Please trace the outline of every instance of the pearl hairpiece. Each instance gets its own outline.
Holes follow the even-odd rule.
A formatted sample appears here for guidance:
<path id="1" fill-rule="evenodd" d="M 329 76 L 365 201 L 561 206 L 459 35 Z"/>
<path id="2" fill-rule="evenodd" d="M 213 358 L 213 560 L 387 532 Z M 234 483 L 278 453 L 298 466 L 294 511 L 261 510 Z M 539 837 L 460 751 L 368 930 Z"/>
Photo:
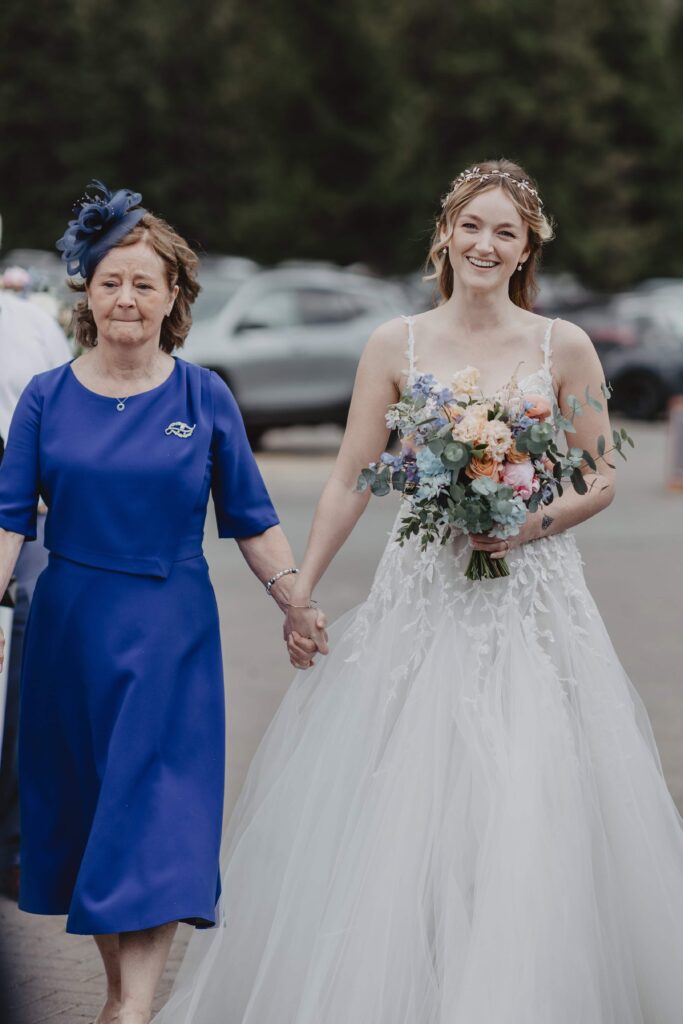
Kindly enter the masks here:
<path id="1" fill-rule="evenodd" d="M 484 172 L 477 166 L 462 171 L 454 181 L 451 190 L 442 200 L 442 208 L 445 207 L 453 192 L 462 184 L 474 180 L 484 181 L 494 177 L 504 177 L 523 191 L 534 197 L 540 214 L 543 205 L 538 192 L 530 183 L 528 179 L 518 179 L 508 172 L 495 169 L 491 171 Z"/>

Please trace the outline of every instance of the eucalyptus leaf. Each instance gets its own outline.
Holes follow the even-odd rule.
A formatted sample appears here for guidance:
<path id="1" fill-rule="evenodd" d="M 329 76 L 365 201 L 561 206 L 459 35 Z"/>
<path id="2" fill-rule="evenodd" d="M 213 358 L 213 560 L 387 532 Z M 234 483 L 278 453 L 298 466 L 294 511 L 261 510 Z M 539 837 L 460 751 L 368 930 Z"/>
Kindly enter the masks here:
<path id="1" fill-rule="evenodd" d="M 587 493 L 588 488 L 582 473 L 579 469 L 574 469 L 571 474 L 571 482 L 576 492 L 582 495 Z"/>
<path id="2" fill-rule="evenodd" d="M 372 493 L 376 496 L 384 496 L 390 492 L 390 487 L 388 481 L 383 477 L 378 476 L 370 485 Z"/>
<path id="3" fill-rule="evenodd" d="M 393 473 L 392 478 L 392 486 L 394 490 L 403 492 L 404 491 L 407 479 L 406 472 L 403 470 L 398 470 Z"/>
<path id="4" fill-rule="evenodd" d="M 572 421 L 561 414 L 556 420 L 556 425 L 558 429 L 562 430 L 567 433 L 573 433 L 577 431 Z"/>
<path id="5" fill-rule="evenodd" d="M 583 412 L 581 404 L 575 396 L 570 394 L 567 398 L 567 403 L 570 407 L 572 412 L 572 416 L 581 416 Z"/>
<path id="6" fill-rule="evenodd" d="M 605 437 L 601 434 L 597 440 L 597 449 L 599 457 L 603 457 L 605 452 Z"/>
<path id="7" fill-rule="evenodd" d="M 588 466 L 593 470 L 596 471 L 597 469 L 596 463 L 593 457 L 588 451 L 584 450 L 583 453 L 583 457 Z"/>

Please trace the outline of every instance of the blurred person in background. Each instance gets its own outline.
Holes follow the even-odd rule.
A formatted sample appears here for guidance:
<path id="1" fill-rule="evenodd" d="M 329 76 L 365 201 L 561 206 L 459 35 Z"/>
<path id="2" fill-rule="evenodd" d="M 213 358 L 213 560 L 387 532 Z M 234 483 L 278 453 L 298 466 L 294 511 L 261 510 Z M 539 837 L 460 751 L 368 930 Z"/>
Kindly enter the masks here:
<path id="1" fill-rule="evenodd" d="M 37 578 L 47 564 L 47 552 L 43 546 L 45 507 L 41 502 L 38 509 L 35 542 L 23 546 L 15 568 L 16 586 L 16 602 L 11 642 L 0 774 L 0 891 L 14 900 L 18 899 L 20 848 L 19 799 L 17 772 L 17 738 L 22 649 L 30 603 Z M 0 290 L 0 454 L 7 438 L 10 422 L 21 393 L 35 374 L 59 366 L 71 358 L 71 352 L 64 333 L 51 316 L 38 306 L 28 301 L 26 295 L 28 275 L 21 267 L 4 273 Z"/>
<path id="2" fill-rule="evenodd" d="M 550 504 L 529 512 L 517 535 L 464 534 L 422 549 L 419 535 L 397 544 L 393 530 L 367 600 L 332 626 L 332 654 L 290 688 L 258 751 L 228 829 L 222 881 L 222 927 L 214 934 L 194 935 L 160 1024 L 613 1024 L 680 1024 L 683 994 L 683 829 L 664 779 L 644 705 L 624 673 L 586 585 L 573 527 L 607 508 L 614 494 L 613 466 L 584 462 L 585 494 L 568 487 Z M 442 298 L 436 309 L 386 323 L 373 333 L 359 365 L 349 417 L 335 468 L 320 500 L 291 602 L 304 605 L 366 507 L 370 492 L 357 490 L 358 472 L 377 460 L 388 441 L 387 409 L 408 391 L 432 418 L 425 394 L 446 394 L 435 403 L 464 402 L 451 422 L 461 424 L 467 394 L 492 400 L 479 408 L 490 439 L 476 475 L 495 479 L 494 439 L 502 437 L 493 404 L 514 379 L 529 408 L 549 417 L 555 403 L 570 416 L 573 395 L 598 394 L 605 380 L 588 335 L 571 323 L 532 313 L 536 264 L 542 245 L 553 233 L 536 188 L 521 167 L 508 161 L 489 161 L 460 173 L 445 198 L 429 252 Z M 590 453 L 601 434 L 611 437 L 605 405 L 586 403 L 570 443 Z M 472 581 L 464 574 L 473 549 L 510 560 L 508 578 Z M 404 435 L 426 484 L 444 465 L 412 435 Z M 297 667 L 306 668 L 315 647 L 288 621 L 290 658 Z M 528 452 L 512 448 L 515 469 L 531 468 Z"/>
<path id="3" fill-rule="evenodd" d="M 224 690 L 217 606 L 201 547 L 208 499 L 212 492 L 220 537 L 235 537 L 250 568 L 303 634 L 314 636 L 325 651 L 324 619 L 312 606 L 289 608 L 288 594 L 296 572 L 292 554 L 249 447 L 239 410 L 226 385 L 212 372 L 173 356 L 191 328 L 191 306 L 199 291 L 196 256 L 174 229 L 142 207 L 139 194 L 94 183 L 101 194 L 83 197 L 59 245 L 69 274 L 81 274 L 83 297 L 75 309 L 76 340 L 85 351 L 71 363 L 33 377 L 22 393 L 13 417 L 0 474 L 0 586 L 5 587 L 24 539 L 35 536 L 38 494 L 47 494 L 46 543 L 51 556 L 36 586 L 25 642 L 19 744 L 22 845 L 20 909 L 39 914 L 68 915 L 67 932 L 94 935 L 106 971 L 107 993 L 97 1024 L 146 1024 L 178 920 L 211 928 L 220 889 L 218 860 L 224 788 Z"/>

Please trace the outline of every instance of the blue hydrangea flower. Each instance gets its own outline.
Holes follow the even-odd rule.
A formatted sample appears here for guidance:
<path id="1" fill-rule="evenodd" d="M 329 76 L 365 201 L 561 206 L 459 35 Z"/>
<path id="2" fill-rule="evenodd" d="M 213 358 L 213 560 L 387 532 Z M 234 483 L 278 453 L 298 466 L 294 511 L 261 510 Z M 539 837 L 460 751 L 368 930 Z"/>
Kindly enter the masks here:
<path id="1" fill-rule="evenodd" d="M 525 522 L 527 515 L 527 510 L 522 497 L 516 496 L 504 503 L 507 511 L 503 514 L 494 510 L 491 514 L 496 524 L 490 532 L 492 536 L 502 539 L 517 535 L 521 526 Z"/>
<path id="2" fill-rule="evenodd" d="M 442 489 L 450 486 L 451 478 L 450 472 L 442 472 L 442 473 L 422 479 L 420 485 L 415 493 L 415 498 L 418 500 L 435 497 Z"/>
<path id="3" fill-rule="evenodd" d="M 437 456 L 428 448 L 423 448 L 418 452 L 416 460 L 421 479 L 424 477 L 434 477 L 444 472 L 444 467 L 441 459 Z"/>
<path id="4" fill-rule="evenodd" d="M 388 452 L 385 452 L 380 456 L 382 464 L 391 466 L 395 470 L 400 470 L 402 467 L 402 456 L 395 456 Z"/>
<path id="5" fill-rule="evenodd" d="M 411 389 L 413 397 L 422 396 L 426 398 L 431 397 L 433 389 L 437 386 L 437 382 L 435 378 L 431 373 L 424 375 L 419 375 L 416 379 Z"/>
<path id="6" fill-rule="evenodd" d="M 538 423 L 539 422 L 538 418 L 530 417 L 523 415 L 519 417 L 517 422 L 517 426 L 523 429 L 527 428 Z"/>

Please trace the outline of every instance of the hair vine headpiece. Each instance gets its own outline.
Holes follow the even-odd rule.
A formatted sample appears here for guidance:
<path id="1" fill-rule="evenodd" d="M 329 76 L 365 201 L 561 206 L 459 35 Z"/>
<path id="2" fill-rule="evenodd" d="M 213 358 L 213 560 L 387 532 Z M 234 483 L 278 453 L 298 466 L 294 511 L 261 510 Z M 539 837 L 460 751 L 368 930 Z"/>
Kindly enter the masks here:
<path id="1" fill-rule="evenodd" d="M 101 182 L 95 179 L 87 187 L 97 189 L 102 195 L 91 196 L 86 192 L 73 207 L 74 219 L 70 220 L 63 236 L 55 244 L 67 266 L 67 274 L 72 275 L 80 274 L 85 280 L 89 278 L 102 258 L 137 225 L 147 211 L 140 206 L 142 195 L 127 189 L 121 189 L 113 193 Z"/>
<path id="2" fill-rule="evenodd" d="M 462 184 L 474 180 L 479 180 L 483 181 L 494 178 L 505 178 L 520 189 L 533 197 L 537 204 L 539 213 L 542 211 L 543 204 L 537 191 L 526 178 L 522 179 L 516 178 L 509 172 L 496 169 L 484 172 L 477 165 L 461 172 L 454 181 L 451 189 L 442 201 L 442 208 L 445 207 L 453 192 Z"/>

